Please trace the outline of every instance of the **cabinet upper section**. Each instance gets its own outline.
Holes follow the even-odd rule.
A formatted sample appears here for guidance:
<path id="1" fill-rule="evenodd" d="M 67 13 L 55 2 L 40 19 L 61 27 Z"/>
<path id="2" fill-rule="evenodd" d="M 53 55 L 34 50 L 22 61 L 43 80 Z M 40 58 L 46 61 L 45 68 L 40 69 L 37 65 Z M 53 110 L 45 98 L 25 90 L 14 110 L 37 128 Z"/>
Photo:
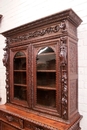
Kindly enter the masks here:
<path id="1" fill-rule="evenodd" d="M 61 118 L 62 121 L 66 119 L 66 122 L 71 122 L 75 119 L 79 117 L 78 108 L 78 103 L 77 105 L 78 99 L 78 90 L 77 92 L 78 87 L 77 80 L 78 82 L 77 61 L 77 28 L 80 24 L 82 21 L 72 9 L 69 9 L 58 13 L 41 19 L 24 25 L 8 31 L 2 33 L 6 38 L 6 45 L 4 49 L 3 50 L 5 51 L 3 61 L 4 65 L 6 68 L 6 81 L 7 99 L 7 103 L 10 103 L 17 106 L 29 108 L 31 110 L 47 117 L 57 120 L 60 120 L 57 118 Z"/>
<path id="2" fill-rule="evenodd" d="M 40 39 L 44 37 L 50 36 L 55 37 L 53 36 L 59 37 L 62 35 L 60 34 L 68 35 L 72 36 L 76 38 L 77 34 L 77 29 L 76 29 L 80 24 L 82 21 L 79 17 L 72 9 L 68 9 L 68 10 L 63 11 L 49 16 L 44 18 L 42 18 L 33 22 L 31 22 L 16 28 L 11 30 L 5 31 L 7 32 L 2 32 L 2 36 L 3 35 L 8 38 L 10 44 L 11 43 L 16 43 L 24 41 L 30 41 L 35 39 L 35 40 L 40 38 Z"/>

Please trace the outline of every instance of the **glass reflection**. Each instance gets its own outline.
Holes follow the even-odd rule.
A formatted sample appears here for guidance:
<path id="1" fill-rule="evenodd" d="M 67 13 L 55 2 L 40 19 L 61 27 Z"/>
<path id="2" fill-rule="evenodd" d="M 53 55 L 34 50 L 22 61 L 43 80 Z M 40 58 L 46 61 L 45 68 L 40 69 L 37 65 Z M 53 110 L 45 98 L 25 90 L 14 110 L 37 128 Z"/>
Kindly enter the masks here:
<path id="1" fill-rule="evenodd" d="M 53 50 L 49 47 L 46 47 L 42 49 L 38 52 L 37 59 L 37 70 L 47 70 L 45 69 L 50 70 L 55 70 L 55 54 Z"/>

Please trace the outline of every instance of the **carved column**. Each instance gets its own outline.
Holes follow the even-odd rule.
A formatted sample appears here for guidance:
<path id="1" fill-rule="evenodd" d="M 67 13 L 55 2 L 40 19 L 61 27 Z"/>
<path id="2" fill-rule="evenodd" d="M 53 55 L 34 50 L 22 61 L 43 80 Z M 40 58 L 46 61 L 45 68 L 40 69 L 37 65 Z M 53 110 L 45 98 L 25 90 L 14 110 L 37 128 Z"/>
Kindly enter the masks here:
<path id="1" fill-rule="evenodd" d="M 62 92 L 61 97 L 62 111 L 62 118 L 64 119 L 68 119 L 68 95 L 67 80 L 67 47 L 66 42 L 67 38 L 65 37 L 61 37 L 60 40 L 60 60 L 61 74 L 61 88 Z"/>
<path id="2" fill-rule="evenodd" d="M 8 37 L 5 42 L 6 44 L 5 48 L 3 50 L 5 51 L 3 60 L 3 64 L 6 68 L 6 91 L 7 95 L 6 93 L 7 97 L 7 102 L 9 102 L 9 61 L 8 54 L 9 56 L 8 52 L 9 54 L 8 48 L 8 44 L 9 42 Z"/>

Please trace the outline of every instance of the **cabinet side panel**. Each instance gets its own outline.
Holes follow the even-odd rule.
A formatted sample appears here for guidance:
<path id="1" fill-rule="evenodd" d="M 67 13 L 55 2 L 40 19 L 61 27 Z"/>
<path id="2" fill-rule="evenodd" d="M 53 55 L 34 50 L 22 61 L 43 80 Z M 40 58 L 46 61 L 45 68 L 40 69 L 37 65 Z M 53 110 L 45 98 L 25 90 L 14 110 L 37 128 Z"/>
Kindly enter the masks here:
<path id="1" fill-rule="evenodd" d="M 69 67 L 68 71 L 69 73 L 68 72 L 69 76 L 69 93 L 70 91 L 69 96 L 69 109 L 70 107 L 69 112 L 69 116 L 71 117 L 75 115 L 75 114 L 78 115 L 75 113 L 79 113 L 77 112 L 78 106 L 77 102 L 78 104 L 78 55 L 77 46 L 77 42 L 72 39 L 69 39 L 69 48 L 68 46 L 69 51 L 68 49 L 69 55 L 69 60 L 68 58 L 69 62 L 69 65 L 68 63 Z"/>
<path id="2" fill-rule="evenodd" d="M 72 114 L 77 108 L 77 103 L 76 105 L 77 101 L 77 86 L 76 88 L 77 84 L 77 80 L 71 80 L 70 83 L 70 114 Z"/>
<path id="3" fill-rule="evenodd" d="M 69 59 L 70 69 L 70 73 L 71 75 L 76 74 L 77 74 L 77 43 L 73 42 L 75 41 L 70 40 L 69 43 Z"/>

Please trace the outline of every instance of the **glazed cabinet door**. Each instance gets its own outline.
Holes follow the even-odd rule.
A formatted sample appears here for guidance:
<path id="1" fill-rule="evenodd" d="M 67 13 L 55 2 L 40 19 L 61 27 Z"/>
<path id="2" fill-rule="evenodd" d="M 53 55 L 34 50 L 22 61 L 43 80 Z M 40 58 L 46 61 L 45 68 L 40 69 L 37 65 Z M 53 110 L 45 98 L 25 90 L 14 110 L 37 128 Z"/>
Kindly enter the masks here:
<path id="1" fill-rule="evenodd" d="M 52 48 L 48 47 L 44 47 L 46 48 L 41 48 L 41 49 L 38 53 L 36 59 L 36 77 L 37 85 L 36 83 L 37 87 L 36 85 L 37 97 L 37 104 L 40 105 L 48 107 L 55 108 L 56 106 L 56 96 L 55 98 L 56 94 L 56 55 Z"/>
<path id="2" fill-rule="evenodd" d="M 15 48 L 11 49 L 10 54 L 10 60 L 11 58 L 10 67 L 11 69 L 10 73 L 11 73 L 10 77 L 11 81 L 10 79 L 10 83 L 11 89 L 10 87 L 11 93 L 11 102 L 18 105 L 24 106 L 28 106 L 29 95 L 27 94 L 29 91 L 29 87 L 28 72 L 28 47 L 17 47 L 19 48 Z"/>
<path id="3" fill-rule="evenodd" d="M 60 80 L 58 74 L 59 72 L 60 74 L 60 68 L 58 64 L 59 58 L 59 43 L 54 42 L 56 43 L 52 44 L 50 44 L 43 46 L 45 45 L 40 46 L 36 45 L 34 48 L 34 65 L 35 65 L 33 69 L 34 69 L 34 96 L 35 94 L 34 99 L 34 109 L 38 110 L 39 111 L 47 112 L 51 114 L 52 114 L 53 111 L 53 114 L 59 116 L 57 115 L 62 116 L 60 115 L 61 113 L 61 105 L 59 105 L 60 99 L 61 98 L 60 96 L 61 88 L 60 90 L 60 85 L 58 81 Z"/>

